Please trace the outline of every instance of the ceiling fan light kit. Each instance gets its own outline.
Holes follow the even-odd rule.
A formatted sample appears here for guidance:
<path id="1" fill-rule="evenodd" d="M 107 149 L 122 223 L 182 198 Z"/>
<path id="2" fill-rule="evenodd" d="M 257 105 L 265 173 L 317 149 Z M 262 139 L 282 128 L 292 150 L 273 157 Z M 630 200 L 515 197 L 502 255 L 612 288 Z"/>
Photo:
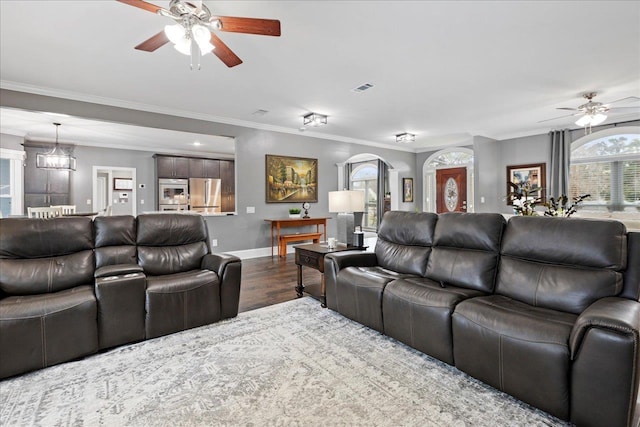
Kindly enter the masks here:
<path id="1" fill-rule="evenodd" d="M 607 115 L 601 113 L 597 113 L 592 115 L 588 114 L 583 116 L 575 122 L 576 125 L 584 127 L 587 126 L 595 126 L 600 124 L 607 119 Z"/>
<path id="2" fill-rule="evenodd" d="M 415 134 L 408 133 L 404 132 L 406 133 L 397 134 L 396 137 L 396 142 L 399 143 L 410 143 L 415 142 Z"/>
<path id="3" fill-rule="evenodd" d="M 311 126 L 315 127 L 323 125 L 326 125 L 327 123 L 328 116 L 312 112 L 303 116 L 303 125 L 306 126 Z"/>
<path id="4" fill-rule="evenodd" d="M 201 0 L 171 0 L 169 8 L 165 9 L 142 0 L 116 0 L 122 3 L 172 19 L 177 24 L 165 26 L 164 30 L 136 46 L 137 50 L 152 52 L 167 43 L 172 42 L 176 50 L 183 54 L 191 56 L 191 69 L 200 69 L 200 56 L 211 52 L 229 67 L 235 67 L 243 62 L 213 31 L 231 32 L 260 35 L 281 36 L 280 21 L 271 19 L 213 16 L 207 7 Z"/>

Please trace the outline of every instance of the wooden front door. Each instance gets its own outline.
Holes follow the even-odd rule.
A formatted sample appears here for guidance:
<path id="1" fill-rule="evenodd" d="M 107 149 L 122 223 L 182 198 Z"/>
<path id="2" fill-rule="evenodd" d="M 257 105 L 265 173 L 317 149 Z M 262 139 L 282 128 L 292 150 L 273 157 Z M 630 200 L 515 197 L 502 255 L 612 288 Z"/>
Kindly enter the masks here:
<path id="1" fill-rule="evenodd" d="M 466 167 L 443 169 L 436 171 L 436 209 L 437 213 L 454 212 L 466 212 L 467 208 L 467 171 Z"/>

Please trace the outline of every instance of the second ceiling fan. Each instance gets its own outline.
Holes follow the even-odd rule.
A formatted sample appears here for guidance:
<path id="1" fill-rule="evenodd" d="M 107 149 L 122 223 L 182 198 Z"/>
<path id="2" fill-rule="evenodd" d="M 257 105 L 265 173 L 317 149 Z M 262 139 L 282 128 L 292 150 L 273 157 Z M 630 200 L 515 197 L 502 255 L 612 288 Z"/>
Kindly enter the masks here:
<path id="1" fill-rule="evenodd" d="M 116 0 L 118 1 L 174 20 L 176 24 L 166 26 L 164 30 L 136 46 L 135 49 L 152 52 L 171 41 L 178 52 L 198 58 L 197 65 L 199 69 L 199 56 L 211 52 L 229 67 L 235 67 L 243 62 L 213 31 L 220 31 L 273 36 L 280 36 L 280 20 L 221 16 L 214 16 L 202 1 L 171 0 L 169 8 L 165 9 L 142 0 Z"/>

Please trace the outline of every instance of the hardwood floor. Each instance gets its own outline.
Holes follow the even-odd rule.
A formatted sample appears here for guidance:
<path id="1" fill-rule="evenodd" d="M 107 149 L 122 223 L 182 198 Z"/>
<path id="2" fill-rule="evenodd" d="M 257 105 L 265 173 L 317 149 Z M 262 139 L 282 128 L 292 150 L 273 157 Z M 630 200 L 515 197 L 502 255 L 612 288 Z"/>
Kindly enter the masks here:
<path id="1" fill-rule="evenodd" d="M 297 298 L 295 290 L 297 283 L 297 267 L 295 263 L 293 254 L 289 254 L 286 259 L 277 257 L 265 257 L 242 260 L 241 289 L 240 294 L 239 313 Z M 305 288 L 313 294 L 318 294 L 321 277 L 319 272 L 310 268 L 303 267 L 303 276 Z"/>

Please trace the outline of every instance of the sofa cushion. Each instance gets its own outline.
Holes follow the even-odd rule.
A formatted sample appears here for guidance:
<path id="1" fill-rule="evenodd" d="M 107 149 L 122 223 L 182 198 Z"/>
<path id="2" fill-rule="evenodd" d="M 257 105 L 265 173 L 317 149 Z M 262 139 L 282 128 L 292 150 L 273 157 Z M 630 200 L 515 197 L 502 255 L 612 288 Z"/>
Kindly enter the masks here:
<path id="1" fill-rule="evenodd" d="M 375 250 L 379 266 L 396 272 L 424 276 L 427 263 L 433 242 L 433 235 L 438 216 L 433 213 L 417 213 L 393 211 L 385 213 L 379 229 Z"/>
<path id="2" fill-rule="evenodd" d="M 220 283 L 217 273 L 207 270 L 194 270 L 192 271 L 153 277 L 147 277 L 146 304 L 146 338 L 152 338 L 211 323 L 221 319 L 220 296 Z"/>
<path id="3" fill-rule="evenodd" d="M 435 229 L 434 244 L 427 266 L 426 276 L 439 282 L 486 292 L 493 292 L 497 270 L 501 239 L 506 222 L 502 215 L 489 213 L 447 213 L 440 215 Z"/>
<path id="4" fill-rule="evenodd" d="M 137 263 L 136 250 L 136 221 L 134 216 L 110 216 L 106 217 L 96 217 L 94 221 L 96 268 L 118 264 L 126 264 Z"/>
<path id="5" fill-rule="evenodd" d="M 462 301 L 456 307 L 452 318 L 454 359 L 456 367 L 490 385 L 563 419 L 569 418 L 570 379 L 570 360 L 569 337 L 577 315 L 536 307 L 499 295 L 492 295 Z"/>
<path id="6" fill-rule="evenodd" d="M 189 244 L 197 242 L 206 242 L 208 234 L 205 221 L 202 216 L 195 214 L 144 214 L 137 217 L 137 244 L 140 246 L 172 246 Z"/>
<path id="7" fill-rule="evenodd" d="M 337 311 L 343 315 L 362 324 L 383 333 L 382 306 L 382 296 L 386 285 L 397 278 L 405 277 L 408 275 L 403 275 L 377 267 L 347 267 L 338 274 L 336 287 Z"/>
<path id="8" fill-rule="evenodd" d="M 424 353 L 450 364 L 454 364 L 451 322 L 451 316 L 458 303 L 472 297 L 485 295 L 480 291 L 452 286 L 442 287 L 439 283 L 427 278 L 407 278 L 393 281 L 385 287 L 382 302 L 385 334 L 394 338 Z"/>
<path id="9" fill-rule="evenodd" d="M 90 218 L 78 217 L 68 217 L 64 218 L 42 219 L 18 218 L 8 218 L 0 221 L 0 258 L 11 258 L 15 259 L 30 258 L 43 258 L 69 254 L 93 249 L 93 237 L 92 222 Z"/>
<path id="10" fill-rule="evenodd" d="M 96 300 L 92 286 L 81 286 L 72 289 L 39 295 L 6 297 L 0 301 L 0 378 L 6 377 L 60 363 L 98 351 L 97 310 Z"/>
<path id="11" fill-rule="evenodd" d="M 627 249 L 626 228 L 619 222 L 574 218 L 511 217 L 508 223 L 503 241 L 501 262 L 495 292 L 535 306 L 550 308 L 578 314 L 599 298 L 618 295 L 622 291 L 623 283 L 622 269 L 626 266 Z"/>
<path id="12" fill-rule="evenodd" d="M 90 249 L 79 252 L 60 256 L 30 259 L 0 259 L 0 288 L 6 295 L 32 295 L 53 292 L 93 283 L 94 271 L 94 253 Z"/>
<path id="13" fill-rule="evenodd" d="M 99 248 L 107 246 L 132 245 L 136 245 L 136 222 L 135 217 L 126 215 L 124 216 L 109 216 L 97 217 L 94 219 L 95 241 L 95 247 Z"/>
<path id="14" fill-rule="evenodd" d="M 144 246 L 138 246 L 138 262 L 143 268 L 145 273 L 151 275 L 156 275 L 170 274 L 188 271 L 200 268 L 203 257 L 208 253 L 207 245 L 203 242 L 194 243 L 176 246 L 146 247 Z"/>

